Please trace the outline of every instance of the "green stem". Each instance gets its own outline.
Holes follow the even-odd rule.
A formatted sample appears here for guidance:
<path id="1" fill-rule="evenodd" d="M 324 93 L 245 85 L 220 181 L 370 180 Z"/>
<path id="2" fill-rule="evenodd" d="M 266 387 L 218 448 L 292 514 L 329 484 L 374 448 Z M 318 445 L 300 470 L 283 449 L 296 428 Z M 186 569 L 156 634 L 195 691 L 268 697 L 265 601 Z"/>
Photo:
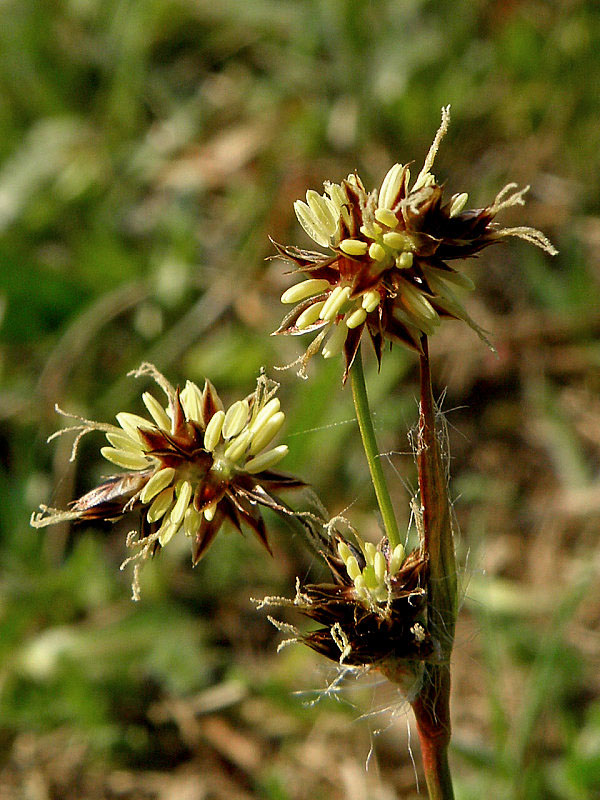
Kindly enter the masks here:
<path id="1" fill-rule="evenodd" d="M 360 349 L 359 348 L 350 371 L 352 391 L 356 414 L 364 449 L 383 522 L 388 541 L 392 550 L 401 542 L 400 536 L 389 492 L 385 478 L 377 445 L 367 393 Z"/>

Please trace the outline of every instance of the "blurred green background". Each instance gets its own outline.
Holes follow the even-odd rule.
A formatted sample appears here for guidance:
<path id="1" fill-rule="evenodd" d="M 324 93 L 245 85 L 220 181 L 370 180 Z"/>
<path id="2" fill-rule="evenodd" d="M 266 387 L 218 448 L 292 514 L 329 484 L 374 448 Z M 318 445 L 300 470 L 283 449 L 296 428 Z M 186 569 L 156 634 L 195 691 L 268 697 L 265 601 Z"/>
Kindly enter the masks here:
<path id="1" fill-rule="evenodd" d="M 499 355 L 492 355 L 465 326 L 449 322 L 432 343 L 437 392 L 448 414 L 465 595 L 454 660 L 452 761 L 458 799 L 585 800 L 600 797 L 600 607 L 598 533 L 600 519 L 599 158 L 600 9 L 595 1 L 387 0 L 5 0 L 0 29 L 0 503 L 0 798 L 200 800 L 229 797 L 277 800 L 417 797 L 407 709 L 389 686 L 349 676 L 343 694 L 314 703 L 336 672 L 297 646 L 275 654 L 280 637 L 249 598 L 293 593 L 295 575 L 319 574 L 295 532 L 271 518 L 275 560 L 267 559 L 251 535 L 221 534 L 206 559 L 192 571 L 186 542 L 171 546 L 143 570 L 141 603 L 131 603 L 122 525 L 31 530 L 27 519 L 41 501 L 63 507 L 106 471 L 91 436 L 72 465 L 68 436 L 46 446 L 46 437 L 62 424 L 53 406 L 109 421 L 118 410 L 140 411 L 141 382 L 124 376 L 143 360 L 152 360 L 173 382 L 210 377 L 228 402 L 251 392 L 261 364 L 280 380 L 290 455 L 283 466 L 309 479 L 332 513 L 344 512 L 368 536 L 377 537 L 374 503 L 352 416 L 350 394 L 339 386 L 340 364 L 314 360 L 308 382 L 272 369 L 299 355 L 303 343 L 269 336 L 283 314 L 278 295 L 290 283 L 267 238 L 308 246 L 291 204 L 306 191 L 358 169 L 367 186 L 377 186 L 393 161 L 421 163 L 439 123 L 441 105 L 452 104 L 453 121 L 434 170 L 452 192 L 469 191 L 472 205 L 485 205 L 509 179 L 532 186 L 528 204 L 500 221 L 540 227 L 561 250 L 555 260 L 517 240 L 487 251 L 465 269 L 479 284 L 468 310 L 490 334 Z M 406 432 L 416 423 L 416 359 L 395 348 L 377 378 L 372 360 L 367 364 L 378 431 L 399 512 L 405 521 L 416 479 Z"/>

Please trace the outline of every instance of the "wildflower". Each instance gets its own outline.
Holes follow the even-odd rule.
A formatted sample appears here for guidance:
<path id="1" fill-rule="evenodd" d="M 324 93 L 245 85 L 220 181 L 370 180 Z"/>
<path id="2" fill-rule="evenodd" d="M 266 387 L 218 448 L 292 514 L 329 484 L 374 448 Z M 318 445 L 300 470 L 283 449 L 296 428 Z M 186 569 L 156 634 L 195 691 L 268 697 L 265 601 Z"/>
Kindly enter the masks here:
<path id="1" fill-rule="evenodd" d="M 498 194 L 492 204 L 482 209 L 467 210 L 467 193 L 456 194 L 447 201 L 431 170 L 439 145 L 447 130 L 450 118 L 449 107 L 442 109 L 442 122 L 419 174 L 412 185 L 408 165 L 394 164 L 383 179 L 380 189 L 367 192 L 358 174 L 351 174 L 339 184 L 326 181 L 324 195 L 309 189 L 305 202 L 299 200 L 293 205 L 298 219 L 307 234 L 319 245 L 330 250 L 332 255 L 274 243 L 280 256 L 292 262 L 308 278 L 284 291 L 282 303 L 295 305 L 275 334 L 319 333 L 300 360 L 303 373 L 309 358 L 320 350 L 326 359 L 344 351 L 346 364 L 344 381 L 356 355 L 363 331 L 367 329 L 380 363 L 384 340 L 398 342 L 421 353 L 421 336 L 434 334 L 444 317 L 464 320 L 484 339 L 483 333 L 465 310 L 456 291 L 474 289 L 472 281 L 447 263 L 475 255 L 484 248 L 509 236 L 518 236 L 553 254 L 557 252 L 542 233 L 529 227 L 501 228 L 493 220 L 502 209 L 523 203 L 528 187 L 520 190 L 511 182 Z"/>
<path id="2" fill-rule="evenodd" d="M 418 550 L 406 556 L 402 544 L 391 550 L 385 537 L 377 548 L 355 534 L 357 547 L 336 533 L 335 544 L 331 541 L 322 554 L 332 573 L 333 583 L 298 585 L 295 599 L 291 602 L 281 598 L 265 598 L 260 605 L 293 605 L 305 616 L 321 625 L 318 629 L 305 633 L 272 619 L 276 627 L 293 632 L 293 637 L 282 644 L 301 642 L 332 661 L 354 667 L 375 668 L 408 688 L 416 680 L 421 669 L 419 662 L 434 656 L 435 642 L 428 630 L 426 615 L 426 595 L 427 567 L 426 560 Z"/>
<path id="3" fill-rule="evenodd" d="M 55 436 L 70 430 L 78 431 L 72 458 L 83 435 L 94 430 L 104 431 L 109 445 L 100 449 L 104 458 L 127 471 L 106 478 L 102 484 L 73 502 L 68 512 L 41 506 L 41 512 L 32 516 L 31 524 L 38 528 L 67 520 L 112 520 L 134 510 L 141 511 L 141 530 L 137 541 L 127 540 L 132 546 L 141 545 L 143 558 L 164 546 L 181 530 L 192 540 L 192 560 L 195 565 L 210 545 L 224 521 L 229 520 L 241 533 L 243 524 L 252 529 L 262 544 L 271 552 L 259 506 L 266 506 L 287 514 L 287 509 L 272 492 L 280 489 L 304 486 L 301 481 L 271 469 L 289 452 L 286 445 L 270 446 L 286 418 L 275 395 L 279 385 L 260 375 L 254 393 L 225 409 L 213 385 L 207 379 L 203 391 L 189 380 L 182 391 L 176 390 L 151 364 L 143 364 L 133 375 L 151 375 L 168 398 L 166 407 L 147 391 L 141 396 L 151 419 L 124 412 L 117 414 L 118 426 L 78 418 L 81 424 L 59 431 Z"/>

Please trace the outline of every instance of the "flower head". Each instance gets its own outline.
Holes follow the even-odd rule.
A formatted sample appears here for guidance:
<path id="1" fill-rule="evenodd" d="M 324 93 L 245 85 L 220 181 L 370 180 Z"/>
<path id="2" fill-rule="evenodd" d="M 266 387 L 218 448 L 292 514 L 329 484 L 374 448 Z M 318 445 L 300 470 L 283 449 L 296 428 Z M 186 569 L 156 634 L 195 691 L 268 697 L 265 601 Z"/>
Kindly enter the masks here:
<path id="1" fill-rule="evenodd" d="M 294 264 L 308 278 L 285 291 L 281 302 L 295 305 L 275 333 L 296 335 L 308 332 L 319 332 L 301 361 L 303 372 L 310 357 L 320 350 L 326 359 L 344 351 L 346 363 L 345 379 L 358 349 L 363 331 L 367 329 L 380 362 L 384 339 L 421 351 L 421 336 L 434 334 L 443 317 L 462 319 L 483 336 L 460 302 L 457 291 L 474 288 L 472 281 L 446 262 L 474 256 L 485 247 L 507 236 L 519 236 L 553 254 L 555 250 L 542 233 L 531 228 L 500 228 L 493 220 L 502 208 L 523 204 L 527 188 L 518 191 L 516 184 L 508 184 L 487 208 L 467 210 L 467 193 L 456 194 L 444 202 L 443 191 L 431 171 L 439 145 L 449 126 L 449 107 L 442 110 L 442 122 L 419 175 L 411 186 L 410 168 L 396 163 L 386 174 L 379 190 L 367 192 L 358 174 L 351 174 L 339 184 L 326 182 L 323 195 L 309 189 L 305 202 L 299 200 L 293 205 L 300 224 L 316 244 L 331 251 L 328 255 L 274 243 L 280 255 Z"/>
<path id="2" fill-rule="evenodd" d="M 141 511 L 141 532 L 132 545 L 141 544 L 143 557 L 164 546 L 181 530 L 192 540 L 192 560 L 196 564 L 212 542 L 224 520 L 228 520 L 241 532 L 243 525 L 249 526 L 269 551 L 265 525 L 258 507 L 266 506 L 287 514 L 287 509 L 273 493 L 279 489 L 304 486 L 301 481 L 271 469 L 288 453 L 287 445 L 270 446 L 285 420 L 276 395 L 278 385 L 261 375 L 254 393 L 225 409 L 213 385 L 207 379 L 203 391 L 189 380 L 182 391 L 176 389 L 151 365 L 144 363 L 134 375 L 151 375 L 167 396 L 166 407 L 147 391 L 141 396 L 151 419 L 126 412 L 117 413 L 118 426 L 79 419 L 81 424 L 59 431 L 74 430 L 79 431 L 73 450 L 73 459 L 81 436 L 93 430 L 104 431 L 109 444 L 100 450 L 105 459 L 127 471 L 109 477 L 100 485 L 72 503 L 70 512 L 41 507 L 41 512 L 32 516 L 33 527 L 42 527 L 65 520 L 112 520 L 129 511 Z"/>
<path id="3" fill-rule="evenodd" d="M 435 656 L 435 642 L 428 630 L 426 611 L 427 562 L 420 551 L 413 551 L 407 557 L 401 544 L 392 550 L 384 537 L 378 548 L 354 534 L 355 544 L 348 541 L 338 531 L 321 552 L 332 573 L 332 583 L 298 585 L 296 595 L 292 602 L 279 598 L 266 598 L 260 605 L 293 605 L 304 615 L 322 626 L 306 633 L 273 620 L 277 627 L 293 633 L 293 637 L 282 644 L 301 642 L 332 661 L 354 667 L 376 668 L 400 682 L 412 684 L 420 671 L 419 663 Z"/>

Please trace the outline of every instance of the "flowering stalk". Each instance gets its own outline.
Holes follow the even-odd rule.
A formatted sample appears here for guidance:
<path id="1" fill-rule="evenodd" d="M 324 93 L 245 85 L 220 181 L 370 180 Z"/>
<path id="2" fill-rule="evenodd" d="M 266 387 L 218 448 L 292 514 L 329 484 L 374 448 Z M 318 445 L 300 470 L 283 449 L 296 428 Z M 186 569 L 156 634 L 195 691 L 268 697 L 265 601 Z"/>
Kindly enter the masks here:
<path id="1" fill-rule="evenodd" d="M 450 665 L 457 609 L 457 582 L 451 512 L 445 469 L 437 439 L 427 340 L 445 319 L 463 320 L 487 343 L 485 332 L 471 319 L 461 299 L 475 284 L 457 268 L 462 261 L 509 237 L 521 238 L 553 256 L 557 251 L 543 233 L 527 226 L 503 227 L 495 220 L 502 210 L 523 205 L 527 189 L 510 182 L 484 208 L 469 208 L 466 191 L 447 198 L 431 169 L 450 122 L 448 106 L 442 110 L 442 121 L 420 171 L 413 181 L 409 165 L 393 164 L 378 189 L 368 191 L 356 172 L 339 183 L 325 182 L 323 195 L 311 189 L 293 206 L 304 232 L 326 253 L 274 243 L 280 257 L 292 264 L 292 273 L 304 279 L 285 290 L 280 300 L 290 307 L 275 334 L 314 337 L 298 361 L 301 376 L 306 377 L 307 364 L 319 351 L 326 360 L 343 353 L 345 364 L 342 380 L 351 379 L 357 418 L 386 534 L 377 546 L 365 541 L 354 531 L 355 544 L 329 523 L 330 541 L 319 539 L 319 548 L 331 571 L 333 583 L 300 586 L 292 605 L 324 627 L 307 633 L 283 626 L 294 634 L 290 641 L 301 641 L 327 657 L 351 667 L 379 670 L 399 687 L 414 707 L 430 800 L 452 800 L 453 792 L 447 757 L 450 734 Z M 403 345 L 420 355 L 421 387 L 417 456 L 421 509 L 416 512 L 421 546 L 405 558 L 377 450 L 360 357 L 362 337 L 369 337 L 380 365 L 386 343 Z"/>
<path id="2" fill-rule="evenodd" d="M 427 615 L 429 622 L 438 628 L 439 661 L 425 664 L 423 683 L 420 692 L 412 704 L 421 745 L 423 763 L 430 800 L 451 800 L 454 796 L 447 755 L 451 734 L 450 709 L 450 658 L 453 645 L 457 606 L 457 580 L 452 521 L 446 478 L 436 433 L 435 410 L 432 393 L 427 337 L 423 335 L 420 362 L 420 411 L 417 446 L 417 458 L 422 520 L 422 553 L 428 560 Z"/>
<path id="3" fill-rule="evenodd" d="M 389 545 L 393 550 L 400 542 L 400 536 L 391 500 L 382 467 L 376 440 L 368 399 L 360 350 L 359 348 L 350 371 L 352 391 L 356 414 L 363 445 Z"/>

